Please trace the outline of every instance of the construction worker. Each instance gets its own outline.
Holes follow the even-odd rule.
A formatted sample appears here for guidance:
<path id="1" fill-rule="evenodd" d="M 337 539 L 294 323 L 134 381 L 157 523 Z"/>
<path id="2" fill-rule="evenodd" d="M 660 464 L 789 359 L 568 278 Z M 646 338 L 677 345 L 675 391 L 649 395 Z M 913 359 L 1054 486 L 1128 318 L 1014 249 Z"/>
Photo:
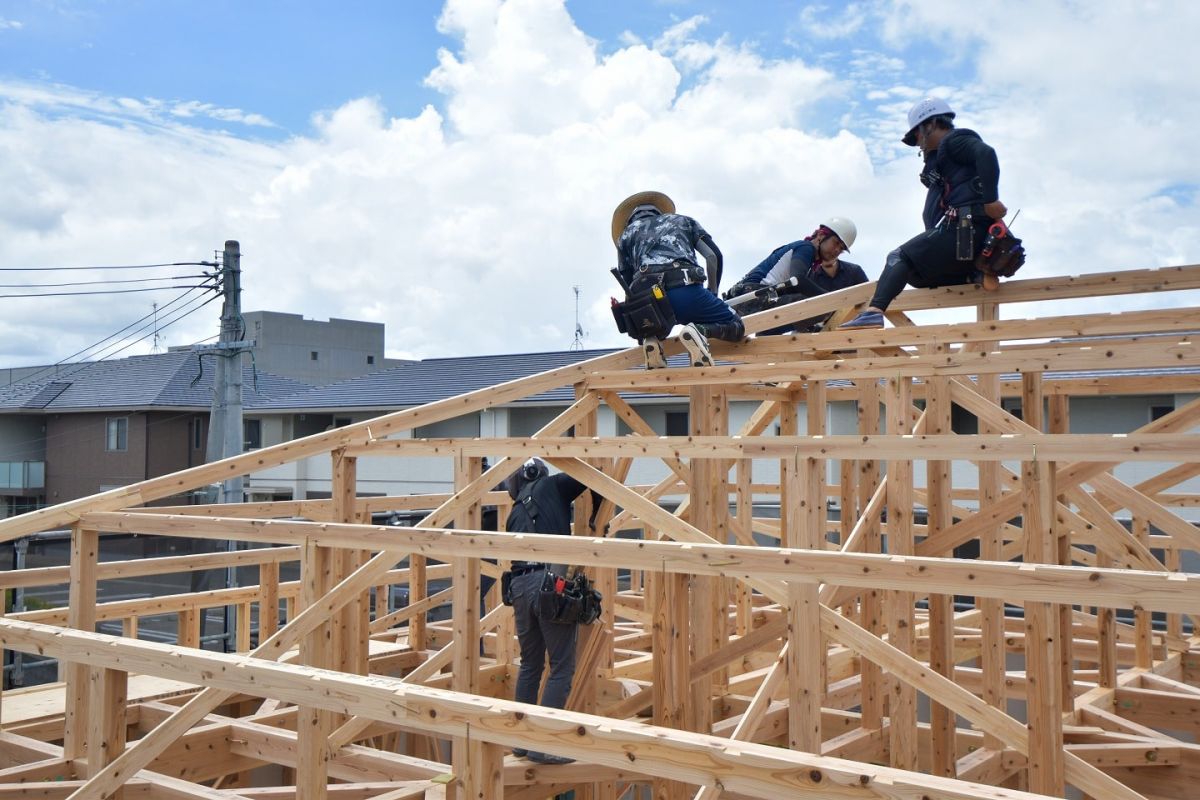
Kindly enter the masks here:
<path id="1" fill-rule="evenodd" d="M 928 189 L 923 212 L 926 232 L 911 239 L 889 254 L 869 306 L 841 328 L 878 328 L 883 326 L 883 313 L 907 283 L 920 289 L 974 282 L 983 278 L 974 267 L 991 223 L 1004 217 L 1008 211 L 998 196 L 999 165 L 995 151 L 972 130 L 954 128 L 955 113 L 943 98 L 927 97 L 914 105 L 908 113 L 908 131 L 902 140 L 904 144 L 919 147 L 925 165 L 920 179 Z"/>
<path id="2" fill-rule="evenodd" d="M 736 342 L 744 339 L 745 329 L 741 318 L 716 295 L 722 276 L 722 256 L 713 239 L 693 218 L 676 214 L 674 202 L 662 192 L 646 191 L 628 197 L 615 209 L 612 220 L 612 236 L 618 252 L 618 271 L 630 295 L 645 292 L 656 286 L 665 293 L 676 322 L 684 326 L 679 336 L 690 356 L 693 367 L 713 364 L 707 338 Z M 641 338 L 647 369 L 665 368 L 666 362 L 661 339 L 655 336 Z M 701 268 L 696 261 L 697 250 L 704 256 L 707 269 Z"/>
<path id="3" fill-rule="evenodd" d="M 566 566 L 517 560 L 512 563 L 510 589 L 516 632 L 521 652 L 521 660 L 515 691 L 515 701 L 536 704 L 545 660 L 549 655 L 550 673 L 541 697 L 541 706 L 564 708 L 571 686 L 575 669 L 577 624 L 553 622 L 543 617 L 541 598 L 547 580 L 565 576 Z M 586 489 L 584 484 L 564 473 L 550 474 L 546 464 L 541 458 L 530 458 L 506 482 L 506 488 L 515 502 L 506 523 L 506 531 L 571 535 L 572 502 Z M 571 764 L 572 759 L 516 748 L 513 754 L 543 764 Z"/>
<path id="4" fill-rule="evenodd" d="M 847 252 L 856 240 L 857 230 L 853 221 L 844 217 L 834 216 L 827 219 L 807 238 L 778 247 L 724 295 L 727 300 L 768 287 L 781 287 L 779 293 L 782 303 L 792 302 L 867 282 L 868 278 L 860 265 L 839 259 L 841 254 Z M 767 335 L 818 329 L 826 317 L 819 317 L 762 332 Z M 748 303 L 738 307 L 743 314 Z"/>

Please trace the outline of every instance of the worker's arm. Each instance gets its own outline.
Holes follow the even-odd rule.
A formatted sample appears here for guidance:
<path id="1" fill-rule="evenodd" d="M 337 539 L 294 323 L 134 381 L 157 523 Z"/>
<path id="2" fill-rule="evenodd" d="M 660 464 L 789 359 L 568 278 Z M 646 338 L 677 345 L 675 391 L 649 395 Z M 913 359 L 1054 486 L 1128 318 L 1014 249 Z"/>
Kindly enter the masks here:
<path id="1" fill-rule="evenodd" d="M 706 262 L 706 272 L 708 280 L 708 287 L 714 294 L 718 292 L 721 280 L 723 268 L 723 257 L 713 238 L 706 232 L 701 232 L 696 248 Z"/>

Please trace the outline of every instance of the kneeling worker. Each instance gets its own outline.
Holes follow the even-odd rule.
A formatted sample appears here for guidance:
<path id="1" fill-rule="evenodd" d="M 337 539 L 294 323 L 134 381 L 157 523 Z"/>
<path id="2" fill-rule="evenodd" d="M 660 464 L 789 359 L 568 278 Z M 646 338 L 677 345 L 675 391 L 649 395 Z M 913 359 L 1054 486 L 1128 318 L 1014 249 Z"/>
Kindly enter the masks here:
<path id="1" fill-rule="evenodd" d="M 722 275 L 722 256 L 711 236 L 692 218 L 675 213 L 675 205 L 669 197 L 657 191 L 646 191 L 628 197 L 615 209 L 612 220 L 612 236 L 618 252 L 618 273 L 630 297 L 653 290 L 665 296 L 676 322 L 684 325 L 679 337 L 690 355 L 692 366 L 712 365 L 708 337 L 735 342 L 744 339 L 745 329 L 741 318 L 716 295 Z M 640 336 L 636 331 L 629 332 L 641 341 L 648 369 L 667 367 L 660 335 Z M 697 250 L 704 256 L 707 271 L 696 263 Z"/>
<path id="2" fill-rule="evenodd" d="M 725 296 L 727 300 L 766 288 L 778 287 L 781 302 L 788 303 L 868 282 L 868 278 L 860 266 L 840 259 L 841 254 L 847 252 L 856 240 L 857 230 L 854 222 L 845 217 L 833 216 L 825 220 L 808 238 L 780 246 L 741 279 Z M 821 317 L 762 332 L 772 334 L 819 329 L 825 318 Z"/>

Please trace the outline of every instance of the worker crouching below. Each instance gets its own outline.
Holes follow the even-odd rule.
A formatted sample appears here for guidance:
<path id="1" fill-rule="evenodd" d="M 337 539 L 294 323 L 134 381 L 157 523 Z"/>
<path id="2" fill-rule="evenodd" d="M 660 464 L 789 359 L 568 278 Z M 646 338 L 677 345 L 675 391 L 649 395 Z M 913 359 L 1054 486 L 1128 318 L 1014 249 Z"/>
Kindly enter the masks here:
<path id="1" fill-rule="evenodd" d="M 809 237 L 778 247 L 747 274 L 723 296 L 743 314 L 794 302 L 867 282 L 868 278 L 861 267 L 840 258 L 855 242 L 858 230 L 852 220 L 839 216 L 828 217 Z M 821 330 L 829 314 L 761 332 L 767 335 Z M 747 298 L 748 293 L 756 296 Z"/>
<path id="2" fill-rule="evenodd" d="M 711 236 L 692 218 L 675 213 L 674 201 L 661 192 L 644 191 L 627 198 L 616 208 L 612 220 L 612 236 L 618 252 L 618 266 L 613 272 L 626 292 L 626 302 L 613 305 L 618 328 L 641 342 L 648 370 L 667 366 L 661 340 L 669 335 L 675 323 L 684 326 L 679 336 L 695 367 L 713 364 L 707 339 L 713 338 L 734 342 L 743 340 L 746 331 L 740 317 L 716 295 L 722 276 L 722 256 Z M 704 257 L 706 269 L 697 265 L 696 251 Z"/>
<path id="3" fill-rule="evenodd" d="M 541 697 L 541 706 L 564 708 L 573 681 L 578 624 L 591 622 L 598 618 L 600 598 L 581 573 L 568 579 L 566 566 L 517 560 L 502 578 L 505 605 L 512 605 L 521 655 L 521 660 L 515 692 L 515 701 L 536 704 L 545 660 L 549 656 L 550 672 Z M 506 524 L 506 531 L 571 535 L 572 503 L 587 487 L 564 473 L 550 475 L 547 465 L 539 458 L 531 458 L 506 481 L 506 488 L 515 502 Z M 514 755 L 545 764 L 568 764 L 572 759 L 515 748 Z M 598 505 L 599 497 L 593 493 L 594 504 Z"/>
<path id="4" fill-rule="evenodd" d="M 925 161 L 921 181 L 928 189 L 923 211 L 926 232 L 911 239 L 889 254 L 869 307 L 841 328 L 883 328 L 883 313 L 907 283 L 921 289 L 983 281 L 977 263 L 990 227 L 1008 212 L 998 197 L 999 164 L 995 151 L 974 131 L 954 128 L 955 111 L 941 98 L 929 97 L 914 105 L 908 115 L 909 130 L 902 140 L 906 145 L 919 147 Z"/>

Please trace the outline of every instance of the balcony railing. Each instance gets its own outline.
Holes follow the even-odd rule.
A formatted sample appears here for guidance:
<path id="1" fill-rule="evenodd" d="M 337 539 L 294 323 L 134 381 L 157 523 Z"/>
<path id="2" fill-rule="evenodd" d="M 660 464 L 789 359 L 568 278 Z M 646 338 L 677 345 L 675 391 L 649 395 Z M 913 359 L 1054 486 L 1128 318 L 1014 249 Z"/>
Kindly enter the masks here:
<path id="1" fill-rule="evenodd" d="M 45 461 L 14 461 L 12 462 L 0 462 L 0 489 L 19 490 L 39 490 L 45 487 Z"/>

